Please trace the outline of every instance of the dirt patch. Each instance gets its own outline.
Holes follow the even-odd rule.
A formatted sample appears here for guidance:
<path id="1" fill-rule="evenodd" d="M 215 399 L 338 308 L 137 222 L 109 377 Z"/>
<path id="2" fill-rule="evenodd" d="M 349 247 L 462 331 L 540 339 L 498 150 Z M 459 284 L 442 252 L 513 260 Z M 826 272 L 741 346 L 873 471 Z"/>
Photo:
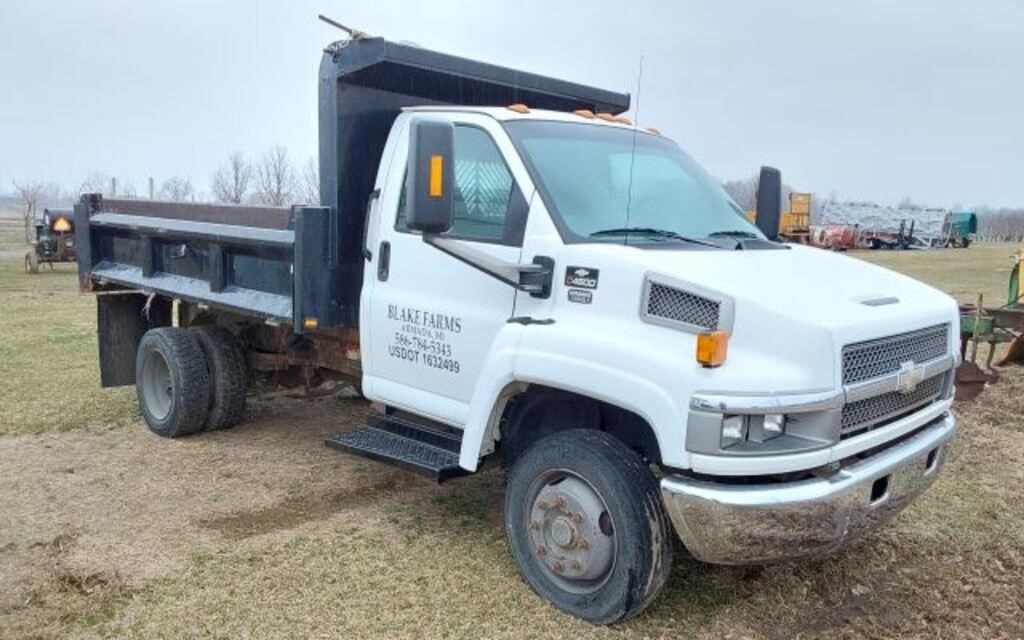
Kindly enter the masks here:
<path id="1" fill-rule="evenodd" d="M 344 490 L 285 499 L 273 505 L 252 511 L 242 511 L 219 517 L 199 521 L 200 526 L 215 530 L 227 539 L 237 540 L 281 530 L 293 529 L 305 522 L 325 519 L 343 510 L 387 500 L 397 484 L 399 474 L 382 472 L 382 480 Z"/>

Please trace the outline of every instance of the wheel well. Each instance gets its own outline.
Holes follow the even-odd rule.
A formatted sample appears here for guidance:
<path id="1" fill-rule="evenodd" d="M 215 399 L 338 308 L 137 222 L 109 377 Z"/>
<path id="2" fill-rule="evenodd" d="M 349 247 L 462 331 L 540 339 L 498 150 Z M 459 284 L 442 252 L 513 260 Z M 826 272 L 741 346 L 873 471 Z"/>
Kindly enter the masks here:
<path id="1" fill-rule="evenodd" d="M 637 452 L 649 463 L 661 464 L 660 448 L 653 429 L 645 419 L 633 412 L 603 401 L 573 392 L 532 384 L 526 390 L 510 399 L 505 408 L 499 424 L 501 434 L 499 450 L 503 466 L 510 466 L 530 443 L 555 432 L 572 429 L 592 429 L 606 432 Z"/>

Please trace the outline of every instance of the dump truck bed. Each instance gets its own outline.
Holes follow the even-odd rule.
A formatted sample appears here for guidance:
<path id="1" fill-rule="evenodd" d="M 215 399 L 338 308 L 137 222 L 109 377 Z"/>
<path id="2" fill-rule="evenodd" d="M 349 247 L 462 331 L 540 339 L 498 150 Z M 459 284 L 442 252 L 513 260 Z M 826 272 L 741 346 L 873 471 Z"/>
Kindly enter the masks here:
<path id="1" fill-rule="evenodd" d="M 329 209 L 317 207 L 273 208 L 106 199 L 93 195 L 75 207 L 80 283 L 85 290 L 119 287 L 168 296 L 245 316 L 293 326 L 297 333 L 318 326 L 327 306 L 323 296 L 329 271 Z"/>

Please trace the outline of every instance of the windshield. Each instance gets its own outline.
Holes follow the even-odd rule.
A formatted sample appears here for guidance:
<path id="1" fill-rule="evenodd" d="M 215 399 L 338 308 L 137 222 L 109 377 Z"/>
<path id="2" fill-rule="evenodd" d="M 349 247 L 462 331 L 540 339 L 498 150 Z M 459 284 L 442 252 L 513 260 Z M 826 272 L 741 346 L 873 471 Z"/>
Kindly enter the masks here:
<path id="1" fill-rule="evenodd" d="M 505 127 L 523 155 L 563 234 L 575 239 L 621 241 L 626 234 L 640 236 L 643 240 L 694 239 L 728 235 L 762 238 L 761 234 L 715 180 L 673 142 L 665 138 L 644 133 L 634 134 L 631 129 L 549 121 L 517 121 L 505 123 Z"/>

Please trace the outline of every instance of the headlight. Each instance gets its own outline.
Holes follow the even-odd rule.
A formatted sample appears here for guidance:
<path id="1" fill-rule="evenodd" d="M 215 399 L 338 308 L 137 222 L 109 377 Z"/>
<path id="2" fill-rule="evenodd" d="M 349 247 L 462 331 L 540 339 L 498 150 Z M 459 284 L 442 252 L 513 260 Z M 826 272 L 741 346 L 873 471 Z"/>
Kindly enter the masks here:
<path id="1" fill-rule="evenodd" d="M 762 440 L 766 441 L 782 435 L 785 431 L 786 416 L 782 414 L 768 414 L 763 417 L 762 430 Z"/>
<path id="2" fill-rule="evenodd" d="M 765 442 L 785 434 L 786 416 L 783 414 L 767 414 L 765 415 L 738 415 L 728 416 L 723 419 L 721 425 L 721 448 L 725 449 L 744 441 L 757 442 Z"/>
<path id="3" fill-rule="evenodd" d="M 748 416 L 738 415 L 725 417 L 722 422 L 721 435 L 721 447 L 724 449 L 746 440 L 748 428 Z"/>

